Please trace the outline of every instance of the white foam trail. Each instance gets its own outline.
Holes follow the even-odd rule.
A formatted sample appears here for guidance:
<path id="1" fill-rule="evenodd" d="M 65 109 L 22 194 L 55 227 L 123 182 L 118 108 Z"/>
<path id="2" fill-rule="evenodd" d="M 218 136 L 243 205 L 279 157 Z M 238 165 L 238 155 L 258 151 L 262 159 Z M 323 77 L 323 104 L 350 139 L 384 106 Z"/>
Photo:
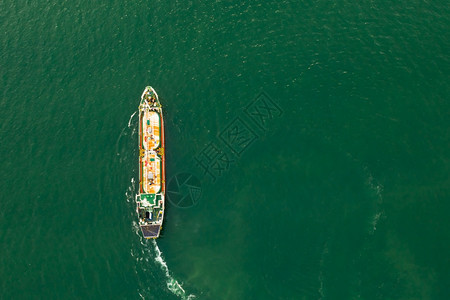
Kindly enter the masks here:
<path id="1" fill-rule="evenodd" d="M 383 187 L 380 183 L 379 185 L 370 173 L 369 173 L 367 185 L 376 193 L 377 200 L 375 204 L 376 205 L 375 212 L 371 220 L 371 227 L 369 231 L 369 234 L 374 234 L 377 228 L 377 225 L 380 219 L 384 217 L 384 212 L 382 208 L 383 200 L 382 196 L 383 188 Z"/>
<path id="2" fill-rule="evenodd" d="M 119 143 L 122 137 L 125 136 L 129 135 L 130 133 L 129 131 L 125 131 L 129 128 L 131 128 L 131 135 L 132 136 L 134 136 L 137 131 L 137 129 L 136 128 L 132 128 L 131 127 L 132 120 L 135 115 L 137 112 L 136 110 L 130 117 L 128 122 L 128 126 L 123 128 L 117 140 L 116 141 L 116 155 L 118 156 L 122 155 L 121 154 L 119 150 Z M 122 158 L 120 158 L 119 161 L 122 162 Z"/>
<path id="3" fill-rule="evenodd" d="M 322 251 L 320 262 L 320 271 L 318 279 L 319 281 L 319 287 L 318 292 L 320 296 L 319 299 L 320 300 L 324 298 L 325 298 L 324 287 L 324 275 L 323 270 L 325 263 L 325 256 L 327 256 L 329 252 L 328 246 L 328 242 L 327 240 Z"/>
<path id="4" fill-rule="evenodd" d="M 126 199 L 126 201 L 129 203 L 134 201 L 135 187 L 135 179 L 133 178 L 131 178 L 131 187 L 130 185 L 125 193 Z"/>
<path id="5" fill-rule="evenodd" d="M 371 223 L 372 225 L 372 229 L 371 233 L 373 234 L 375 232 L 377 224 L 382 214 L 382 212 L 379 212 L 375 214 L 373 218 Z"/>
<path id="6" fill-rule="evenodd" d="M 160 265 L 166 276 L 166 283 L 167 287 L 170 291 L 184 300 L 189 300 L 195 298 L 195 295 L 191 294 L 192 295 L 187 296 L 185 291 L 175 278 L 171 276 L 168 268 L 167 265 L 162 256 L 162 253 L 157 244 L 155 240 L 151 240 L 154 246 L 156 254 L 155 261 L 160 264 Z"/>
<path id="7" fill-rule="evenodd" d="M 137 111 L 133 113 L 130 118 L 128 124 L 129 129 L 131 126 L 131 122 L 134 116 L 137 112 Z"/>

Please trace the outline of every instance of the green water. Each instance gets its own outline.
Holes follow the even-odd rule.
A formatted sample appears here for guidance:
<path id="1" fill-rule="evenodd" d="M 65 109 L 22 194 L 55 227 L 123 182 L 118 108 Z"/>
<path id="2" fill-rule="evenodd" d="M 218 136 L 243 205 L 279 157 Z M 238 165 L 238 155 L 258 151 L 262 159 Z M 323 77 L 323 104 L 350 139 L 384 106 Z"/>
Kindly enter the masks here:
<path id="1" fill-rule="evenodd" d="M 449 294 L 450 211 L 450 101 L 450 7 L 446 1 L 273 1 L 269 2 L 113 1 L 98 4 L 91 1 L 0 1 L 0 142 L 0 299 L 193 299 L 422 299 L 447 299 Z M 141 93 L 147 84 L 156 88 L 165 111 L 167 181 L 183 172 L 196 178 L 201 195 L 196 194 L 194 203 L 167 201 L 164 229 L 158 242 L 143 241 L 136 223 L 134 199 L 137 190 L 138 160 L 136 111 Z M 212 144 L 232 160 L 215 180 L 194 161 Z M 259 126 L 250 113 L 262 99 L 278 109 Z M 232 152 L 227 144 L 234 128 L 247 128 L 247 134 Z M 180 193 L 190 193 L 185 185 Z"/>

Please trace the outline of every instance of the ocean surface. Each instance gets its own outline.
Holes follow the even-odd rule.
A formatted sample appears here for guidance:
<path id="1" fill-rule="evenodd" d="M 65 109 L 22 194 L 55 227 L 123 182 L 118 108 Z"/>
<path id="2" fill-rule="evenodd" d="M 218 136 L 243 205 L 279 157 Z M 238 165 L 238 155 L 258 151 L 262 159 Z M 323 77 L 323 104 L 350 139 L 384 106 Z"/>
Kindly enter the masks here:
<path id="1" fill-rule="evenodd" d="M 18 1 L 0 1 L 0 299 L 448 299 L 450 292 L 450 7 L 447 1 L 227 1 Z M 158 93 L 165 112 L 167 193 L 165 222 L 161 237 L 155 241 L 143 240 L 136 222 L 135 198 L 138 182 L 138 117 L 136 113 L 141 93 L 150 84 Z"/>

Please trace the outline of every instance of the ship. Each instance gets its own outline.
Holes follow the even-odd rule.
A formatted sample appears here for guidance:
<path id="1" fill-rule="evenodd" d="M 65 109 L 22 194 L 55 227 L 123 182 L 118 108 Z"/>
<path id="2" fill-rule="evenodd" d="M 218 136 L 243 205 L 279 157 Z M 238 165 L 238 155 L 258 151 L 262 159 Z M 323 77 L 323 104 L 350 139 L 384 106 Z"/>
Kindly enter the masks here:
<path id="1" fill-rule="evenodd" d="M 139 192 L 136 196 L 137 212 L 139 220 L 139 225 L 145 239 L 154 239 L 159 238 L 164 218 L 165 200 L 165 165 L 164 142 L 164 129 L 162 108 L 156 91 L 152 87 L 147 86 L 142 94 L 139 107 Z"/>

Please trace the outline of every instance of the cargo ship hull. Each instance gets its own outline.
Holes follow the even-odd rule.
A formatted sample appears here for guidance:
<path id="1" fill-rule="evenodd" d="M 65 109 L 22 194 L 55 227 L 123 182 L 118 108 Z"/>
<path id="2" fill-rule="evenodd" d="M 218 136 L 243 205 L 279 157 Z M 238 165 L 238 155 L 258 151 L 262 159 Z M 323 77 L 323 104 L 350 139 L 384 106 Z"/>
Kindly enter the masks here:
<path id="1" fill-rule="evenodd" d="M 137 210 L 139 220 L 139 224 L 144 238 L 150 239 L 158 238 L 160 234 L 164 218 L 165 200 L 165 165 L 164 142 L 164 127 L 162 109 L 157 94 L 152 87 L 147 86 L 141 97 L 139 108 L 139 192 L 136 196 Z"/>

